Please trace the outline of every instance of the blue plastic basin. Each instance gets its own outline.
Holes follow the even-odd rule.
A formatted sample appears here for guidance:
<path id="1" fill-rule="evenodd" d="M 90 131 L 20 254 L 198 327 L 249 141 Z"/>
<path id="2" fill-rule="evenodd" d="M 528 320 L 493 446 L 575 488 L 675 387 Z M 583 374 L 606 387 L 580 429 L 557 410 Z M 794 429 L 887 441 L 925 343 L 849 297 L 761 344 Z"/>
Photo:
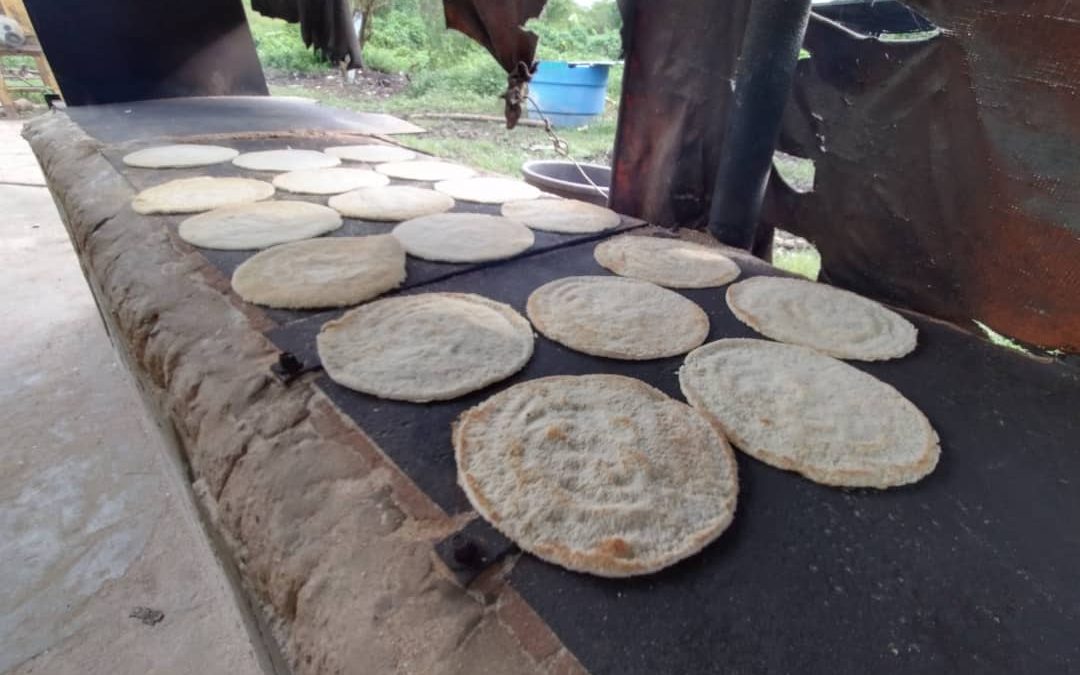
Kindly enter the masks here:
<path id="1" fill-rule="evenodd" d="M 610 63 L 579 63 L 556 61 L 540 61 L 530 85 L 530 94 L 544 115 L 557 127 L 576 127 L 585 125 L 603 115 Z M 533 106 L 528 105 L 529 118 L 540 119 Z"/>

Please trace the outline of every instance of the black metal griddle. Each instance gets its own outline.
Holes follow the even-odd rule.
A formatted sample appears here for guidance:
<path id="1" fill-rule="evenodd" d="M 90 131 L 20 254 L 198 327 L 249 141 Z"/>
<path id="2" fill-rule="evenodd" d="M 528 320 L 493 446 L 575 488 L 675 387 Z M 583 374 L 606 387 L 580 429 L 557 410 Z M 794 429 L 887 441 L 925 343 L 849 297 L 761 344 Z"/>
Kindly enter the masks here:
<path id="1" fill-rule="evenodd" d="M 1080 535 L 1075 518 L 1080 510 L 1080 377 L 1076 372 L 997 348 L 945 324 L 909 314 L 921 331 L 917 353 L 896 362 L 853 365 L 897 387 L 927 413 L 942 438 L 943 456 L 938 471 L 917 486 L 883 492 L 825 488 L 740 455 L 741 495 L 735 526 L 705 552 L 663 573 L 635 580 L 611 581 L 568 572 L 526 556 L 517 565 L 510 580 L 593 673 L 804 672 L 1068 672 L 1080 663 L 1080 566 Z M 420 405 L 379 400 L 340 387 L 323 375 L 318 386 L 443 508 L 454 514 L 470 508 L 457 486 L 449 426 L 462 411 L 515 382 L 553 374 L 614 373 L 638 377 L 681 400 L 676 374 L 681 358 L 636 363 L 589 357 L 538 336 L 535 355 L 524 371 L 502 384 L 451 402 Z M 460 291 L 480 293 L 523 310 L 528 293 L 547 281 L 574 274 L 607 274 L 592 258 L 593 243 L 583 243 L 509 264 L 486 268 L 405 291 Z M 682 291 L 707 310 L 712 324 L 710 338 L 757 336 L 728 312 L 721 289 Z M 311 359 L 321 317 L 288 325 L 270 335 L 279 345 Z M 770 273 L 768 266 L 742 264 L 748 274 Z"/>
<path id="2" fill-rule="evenodd" d="M 917 485 L 883 492 L 826 488 L 739 455 L 741 497 L 733 527 L 700 554 L 661 573 L 631 580 L 608 580 L 572 573 L 524 555 L 509 580 L 592 673 L 859 673 L 876 672 L 1069 673 L 1080 669 L 1080 371 L 998 348 L 946 324 L 907 313 L 920 330 L 920 344 L 914 355 L 892 362 L 853 365 L 897 387 L 926 413 L 942 438 L 942 460 L 936 472 Z M 456 483 L 449 424 L 461 411 L 521 380 L 555 374 L 616 373 L 637 377 L 680 399 L 676 375 L 681 358 L 626 363 L 582 355 L 538 336 L 534 358 L 521 373 L 507 381 L 454 401 L 421 405 L 384 401 L 346 390 L 321 375 L 317 384 L 439 505 L 452 514 L 469 509 Z M 572 274 L 607 274 L 591 257 L 595 239 L 569 237 L 543 245 L 514 260 L 435 273 L 412 260 L 405 294 L 435 291 L 476 292 L 522 310 L 530 292 L 547 281 Z M 323 322 L 338 313 L 280 312 L 270 338 L 309 367 L 318 367 L 313 340 Z M 710 338 L 755 336 L 726 309 L 722 288 L 681 292 L 705 308 L 712 323 Z M 186 174 L 182 171 L 144 172 L 118 164 L 120 148 L 107 154 L 137 188 Z M 240 149 L 315 145 L 266 139 L 229 143 Z M 226 275 L 248 254 L 224 256 L 206 252 L 207 259 Z M 739 259 L 745 275 L 778 273 L 766 264 Z M 369 232 L 369 224 L 356 222 L 341 234 Z M 223 165 L 210 173 L 236 171 Z"/>
<path id="3" fill-rule="evenodd" d="M 96 105 L 67 107 L 65 113 L 90 135 L 105 143 L 128 143 L 174 137 L 226 134 L 247 135 L 261 133 L 329 132 L 371 134 L 404 134 L 424 131 L 419 127 L 388 114 L 354 112 L 323 106 L 302 97 L 235 97 L 200 97 L 148 100 Z"/>

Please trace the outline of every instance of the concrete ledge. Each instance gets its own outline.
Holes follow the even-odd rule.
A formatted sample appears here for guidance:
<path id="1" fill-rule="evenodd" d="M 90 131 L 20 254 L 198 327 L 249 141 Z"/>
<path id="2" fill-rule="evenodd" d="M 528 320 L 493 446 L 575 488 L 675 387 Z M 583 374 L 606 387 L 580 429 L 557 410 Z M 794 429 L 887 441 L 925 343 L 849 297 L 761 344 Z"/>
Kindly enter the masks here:
<path id="1" fill-rule="evenodd" d="M 268 374 L 278 354 L 262 334 L 261 313 L 232 299 L 219 274 L 195 251 L 174 239 L 162 222 L 130 211 L 132 188 L 99 151 L 103 148 L 63 114 L 55 113 L 34 121 L 24 132 L 39 158 L 113 342 L 163 425 L 174 430 L 177 458 L 187 467 L 211 534 L 234 563 L 247 595 L 287 666 L 298 673 L 580 673 L 580 666 L 523 601 L 496 576 L 481 590 L 468 592 L 455 585 L 432 558 L 432 545 L 462 523 L 445 515 L 396 468 L 367 437 L 304 378 L 285 387 Z"/>

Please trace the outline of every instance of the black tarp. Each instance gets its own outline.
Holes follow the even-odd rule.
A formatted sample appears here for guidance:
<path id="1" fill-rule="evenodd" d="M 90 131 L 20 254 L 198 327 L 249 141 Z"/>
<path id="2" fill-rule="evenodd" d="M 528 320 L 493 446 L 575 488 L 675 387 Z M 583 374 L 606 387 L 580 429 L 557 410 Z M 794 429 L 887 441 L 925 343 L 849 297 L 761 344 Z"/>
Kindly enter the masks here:
<path id="1" fill-rule="evenodd" d="M 68 106 L 191 96 L 264 95 L 268 93 L 240 0 L 185 0 L 181 2 L 147 2 L 143 0 L 26 0 L 26 8 Z"/>

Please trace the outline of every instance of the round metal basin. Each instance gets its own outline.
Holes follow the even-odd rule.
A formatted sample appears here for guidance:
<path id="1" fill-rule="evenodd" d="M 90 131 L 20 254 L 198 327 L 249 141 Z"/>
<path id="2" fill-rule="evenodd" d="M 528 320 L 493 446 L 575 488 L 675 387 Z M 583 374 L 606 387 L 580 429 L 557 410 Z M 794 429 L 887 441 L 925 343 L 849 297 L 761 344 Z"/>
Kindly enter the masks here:
<path id="1" fill-rule="evenodd" d="M 581 168 L 596 185 L 603 189 L 603 195 L 587 182 L 575 165 L 570 161 L 537 160 L 526 162 L 521 168 L 526 182 L 544 191 L 564 197 L 606 206 L 611 179 L 611 171 L 609 167 L 595 164 L 580 164 Z"/>

